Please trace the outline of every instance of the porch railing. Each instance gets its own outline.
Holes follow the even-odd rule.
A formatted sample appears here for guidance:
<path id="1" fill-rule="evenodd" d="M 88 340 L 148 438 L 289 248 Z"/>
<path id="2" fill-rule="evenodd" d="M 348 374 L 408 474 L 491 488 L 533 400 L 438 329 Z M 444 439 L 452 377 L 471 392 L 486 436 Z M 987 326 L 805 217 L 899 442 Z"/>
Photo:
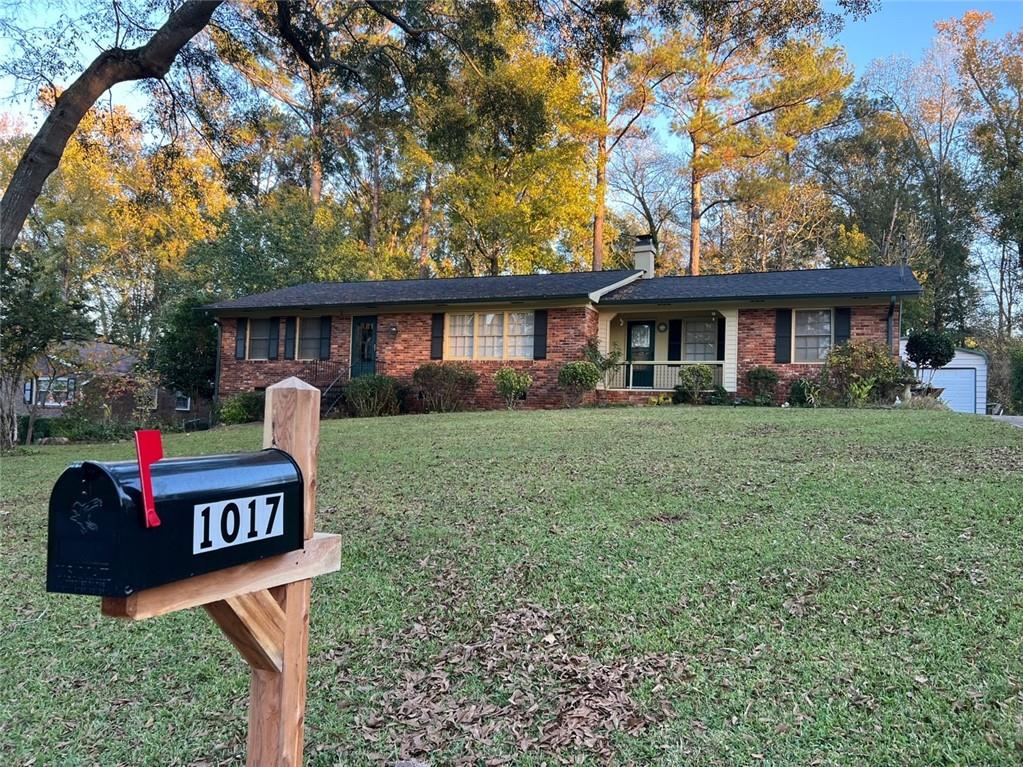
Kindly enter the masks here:
<path id="1" fill-rule="evenodd" d="M 722 385 L 723 375 L 723 363 L 712 361 L 652 361 L 648 362 L 627 362 L 621 363 L 608 372 L 605 384 L 607 389 L 643 389 L 659 391 L 671 391 L 679 383 L 678 374 L 680 366 L 702 364 L 711 368 L 713 376 L 712 386 Z"/>
<path id="2" fill-rule="evenodd" d="M 313 385 L 322 388 L 330 385 L 342 378 L 347 378 L 348 372 L 348 365 L 339 361 L 327 360 L 312 360 L 307 363 L 307 381 Z"/>

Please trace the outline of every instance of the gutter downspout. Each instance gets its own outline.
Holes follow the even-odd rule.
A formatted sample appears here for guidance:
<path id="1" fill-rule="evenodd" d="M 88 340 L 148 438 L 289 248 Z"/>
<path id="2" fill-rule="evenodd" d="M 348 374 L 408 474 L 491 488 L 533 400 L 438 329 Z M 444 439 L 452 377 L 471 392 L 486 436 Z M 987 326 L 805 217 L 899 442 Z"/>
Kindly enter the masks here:
<path id="1" fill-rule="evenodd" d="M 887 314 L 887 321 L 886 338 L 889 349 L 891 350 L 893 345 L 894 323 L 894 315 L 896 303 L 896 298 L 893 294 L 890 298 L 890 302 Z M 901 312 L 900 314 L 900 324 L 901 322 Z M 895 351 L 898 355 L 898 350 Z"/>
<path id="2" fill-rule="evenodd" d="M 215 317 L 214 322 L 216 326 L 217 345 L 216 352 L 215 374 L 213 398 L 214 410 L 219 409 L 220 398 L 219 394 L 221 374 L 222 356 L 222 325 L 220 319 Z"/>

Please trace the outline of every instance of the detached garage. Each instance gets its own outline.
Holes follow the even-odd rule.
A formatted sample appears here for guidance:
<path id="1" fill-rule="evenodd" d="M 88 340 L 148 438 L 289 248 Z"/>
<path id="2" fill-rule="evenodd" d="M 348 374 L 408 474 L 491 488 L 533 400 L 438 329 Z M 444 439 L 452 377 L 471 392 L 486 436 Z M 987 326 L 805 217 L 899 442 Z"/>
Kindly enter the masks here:
<path id="1" fill-rule="evenodd" d="M 987 359 L 985 354 L 978 350 L 958 348 L 953 359 L 947 366 L 935 371 L 932 384 L 935 388 L 944 388 L 940 397 L 953 411 L 966 413 L 985 414 L 987 405 L 986 399 L 987 383 Z M 902 357 L 906 360 L 906 339 L 901 339 L 900 350 Z M 921 375 L 926 375 L 927 371 L 921 371 Z"/>

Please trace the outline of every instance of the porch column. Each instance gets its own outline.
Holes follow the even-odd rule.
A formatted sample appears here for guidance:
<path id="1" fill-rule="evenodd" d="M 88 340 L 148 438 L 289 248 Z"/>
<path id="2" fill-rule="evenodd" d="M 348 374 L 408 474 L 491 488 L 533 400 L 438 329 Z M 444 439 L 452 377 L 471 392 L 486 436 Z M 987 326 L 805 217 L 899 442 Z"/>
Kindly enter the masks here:
<path id="1" fill-rule="evenodd" d="M 719 310 L 725 322 L 725 346 L 724 361 L 722 373 L 722 386 L 729 392 L 734 394 L 737 390 L 737 364 L 738 328 L 738 308 L 732 308 Z"/>

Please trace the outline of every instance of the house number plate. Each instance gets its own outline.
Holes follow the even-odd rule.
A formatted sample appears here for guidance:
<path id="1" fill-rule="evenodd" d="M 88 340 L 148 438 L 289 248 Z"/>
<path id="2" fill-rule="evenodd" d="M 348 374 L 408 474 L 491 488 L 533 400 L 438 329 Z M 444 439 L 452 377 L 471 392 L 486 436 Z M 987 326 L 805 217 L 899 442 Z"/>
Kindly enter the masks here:
<path id="1" fill-rule="evenodd" d="M 283 535 L 283 494 L 277 494 L 241 498 L 194 505 L 193 554 L 199 554 Z"/>

